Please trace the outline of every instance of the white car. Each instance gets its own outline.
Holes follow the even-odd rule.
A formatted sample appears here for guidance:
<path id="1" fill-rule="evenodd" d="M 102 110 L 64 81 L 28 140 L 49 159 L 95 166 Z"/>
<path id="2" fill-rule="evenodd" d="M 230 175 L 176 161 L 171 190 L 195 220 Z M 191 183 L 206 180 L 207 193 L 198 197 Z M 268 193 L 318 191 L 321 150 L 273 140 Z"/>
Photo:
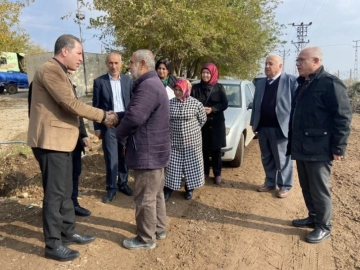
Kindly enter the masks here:
<path id="1" fill-rule="evenodd" d="M 255 87 L 250 81 L 240 80 L 219 80 L 219 83 L 223 85 L 228 99 L 228 108 L 224 111 L 226 131 L 226 142 L 227 146 L 222 149 L 223 154 L 222 161 L 229 162 L 232 167 L 239 167 L 243 164 L 244 149 L 251 141 L 255 136 L 250 125 L 250 121 Z M 198 81 L 194 81 L 193 84 L 200 82 Z"/>

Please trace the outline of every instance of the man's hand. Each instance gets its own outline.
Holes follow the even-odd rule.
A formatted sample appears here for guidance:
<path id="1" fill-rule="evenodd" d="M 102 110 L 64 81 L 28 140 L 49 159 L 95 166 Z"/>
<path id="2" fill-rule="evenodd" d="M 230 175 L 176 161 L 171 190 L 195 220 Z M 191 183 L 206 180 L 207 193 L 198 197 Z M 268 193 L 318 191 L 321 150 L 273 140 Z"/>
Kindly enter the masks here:
<path id="1" fill-rule="evenodd" d="M 206 114 L 210 114 L 212 111 L 211 107 L 204 107 Z"/>
<path id="2" fill-rule="evenodd" d="M 90 141 L 89 137 L 85 137 L 81 139 L 83 140 L 85 146 L 88 147 L 90 145 Z"/>
<path id="3" fill-rule="evenodd" d="M 97 139 L 102 139 L 102 137 L 101 130 L 95 130 L 95 136 L 99 138 Z"/>
<path id="4" fill-rule="evenodd" d="M 333 159 L 336 160 L 341 160 L 345 158 L 342 156 L 340 156 L 333 154 Z"/>
<path id="5" fill-rule="evenodd" d="M 118 123 L 118 117 L 116 113 L 112 111 L 108 111 L 106 114 L 106 119 L 102 122 L 108 127 L 112 127 L 117 125 Z"/>

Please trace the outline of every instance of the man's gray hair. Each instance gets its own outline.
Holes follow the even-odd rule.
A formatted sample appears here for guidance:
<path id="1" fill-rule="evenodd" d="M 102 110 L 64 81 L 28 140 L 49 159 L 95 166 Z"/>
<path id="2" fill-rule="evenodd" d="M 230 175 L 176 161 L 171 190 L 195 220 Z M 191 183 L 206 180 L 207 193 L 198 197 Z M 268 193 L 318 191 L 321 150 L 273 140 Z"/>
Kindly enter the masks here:
<path id="1" fill-rule="evenodd" d="M 120 61 L 122 61 L 122 57 L 120 53 L 116 51 L 113 51 L 109 52 L 106 56 L 106 63 L 108 60 L 109 56 L 114 55 L 116 55 L 120 57 Z"/>
<path id="2" fill-rule="evenodd" d="M 276 58 L 278 60 L 279 64 L 283 64 L 283 60 L 282 57 L 278 56 L 280 55 L 275 54 L 271 54 L 267 56 L 267 58 L 272 57 Z"/>
<path id="3" fill-rule="evenodd" d="M 142 49 L 135 52 L 137 62 L 139 62 L 143 60 L 147 63 L 147 66 L 149 70 L 155 70 L 155 61 L 153 53 L 149 50 Z"/>
<path id="4" fill-rule="evenodd" d="M 62 35 L 56 40 L 54 48 L 54 55 L 56 55 L 60 54 L 62 49 L 65 48 L 69 50 L 72 50 L 75 46 L 75 42 L 81 43 L 80 39 L 70 34 L 66 34 Z"/>
<path id="5" fill-rule="evenodd" d="M 321 64 L 323 61 L 323 53 L 320 47 L 313 46 L 309 46 L 302 50 L 305 51 L 309 52 L 310 56 L 313 57 L 318 58 Z"/>

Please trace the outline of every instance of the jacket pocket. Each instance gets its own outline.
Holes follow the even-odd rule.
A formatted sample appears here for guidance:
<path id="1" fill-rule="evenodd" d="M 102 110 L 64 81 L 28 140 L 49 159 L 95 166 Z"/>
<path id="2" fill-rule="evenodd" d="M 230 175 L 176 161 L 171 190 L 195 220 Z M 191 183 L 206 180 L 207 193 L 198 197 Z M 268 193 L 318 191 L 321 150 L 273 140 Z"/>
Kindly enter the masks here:
<path id="1" fill-rule="evenodd" d="M 54 127 L 64 128 L 69 129 L 74 129 L 75 127 L 75 126 L 69 123 L 58 120 L 51 120 L 50 125 Z"/>
<path id="2" fill-rule="evenodd" d="M 305 129 L 303 132 L 302 150 L 304 154 L 313 155 L 328 155 L 330 150 L 330 136 L 329 132 L 325 129 Z"/>

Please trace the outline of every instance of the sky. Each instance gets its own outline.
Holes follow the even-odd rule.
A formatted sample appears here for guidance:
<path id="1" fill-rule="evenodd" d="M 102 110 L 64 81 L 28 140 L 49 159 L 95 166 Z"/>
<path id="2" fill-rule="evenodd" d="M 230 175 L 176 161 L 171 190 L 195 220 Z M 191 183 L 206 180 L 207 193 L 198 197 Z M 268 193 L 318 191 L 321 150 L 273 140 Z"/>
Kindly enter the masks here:
<path id="1" fill-rule="evenodd" d="M 286 26 L 283 30 L 284 35 L 280 38 L 288 43 L 277 48 L 273 53 L 282 54 L 278 51 L 284 51 L 289 52 L 285 58 L 285 64 L 284 69 L 287 73 L 294 74 L 295 68 L 296 48 L 290 41 L 297 41 L 297 33 L 296 28 L 287 24 L 313 23 L 308 28 L 308 36 L 304 39 L 310 41 L 306 46 L 320 46 L 324 54 L 324 59 L 323 63 L 326 70 L 332 73 L 338 73 L 341 79 L 345 79 L 350 77 L 350 71 L 354 77 L 355 43 L 353 40 L 360 40 L 360 17 L 357 12 L 360 10 L 360 0 L 284 0 L 275 11 L 277 21 Z M 71 19 L 61 20 L 61 17 L 73 11 L 73 18 L 77 9 L 77 0 L 36 0 L 34 3 L 24 9 L 20 18 L 20 24 L 30 35 L 33 41 L 41 45 L 49 51 L 53 51 L 53 45 L 58 36 L 67 33 L 79 36 L 79 26 Z M 101 13 L 97 11 L 89 11 L 84 8 L 85 18 L 82 28 L 84 43 L 84 50 L 87 52 L 100 53 L 103 48 L 102 43 L 94 35 L 100 33 L 92 29 L 86 29 L 90 18 L 98 16 Z M 360 41 L 358 43 L 360 55 Z"/>

